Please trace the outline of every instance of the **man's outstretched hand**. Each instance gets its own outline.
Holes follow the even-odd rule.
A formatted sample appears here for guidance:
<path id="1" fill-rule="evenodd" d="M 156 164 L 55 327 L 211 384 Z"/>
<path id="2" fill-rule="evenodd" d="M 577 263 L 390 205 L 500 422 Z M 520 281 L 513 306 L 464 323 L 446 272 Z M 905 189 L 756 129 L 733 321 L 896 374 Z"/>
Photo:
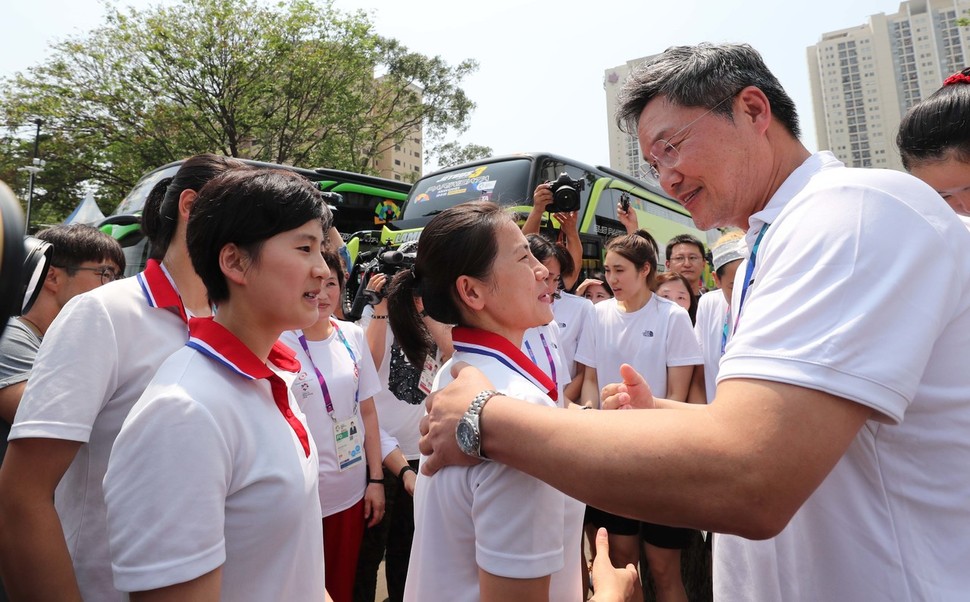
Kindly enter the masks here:
<path id="1" fill-rule="evenodd" d="M 623 382 L 606 385 L 601 391 L 601 409 L 652 409 L 656 407 L 651 389 L 642 376 L 628 364 L 621 364 L 620 372 Z"/>

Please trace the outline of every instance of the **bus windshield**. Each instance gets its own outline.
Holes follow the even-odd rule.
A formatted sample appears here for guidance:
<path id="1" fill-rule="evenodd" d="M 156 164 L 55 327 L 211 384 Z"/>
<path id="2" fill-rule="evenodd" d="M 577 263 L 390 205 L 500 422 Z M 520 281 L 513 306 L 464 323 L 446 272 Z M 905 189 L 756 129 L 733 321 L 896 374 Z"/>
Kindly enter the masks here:
<path id="1" fill-rule="evenodd" d="M 503 206 L 514 206 L 527 204 L 527 195 L 532 192 L 529 187 L 531 160 L 527 158 L 522 158 L 437 173 L 416 183 L 410 194 L 403 216 L 404 220 L 433 216 L 448 208 L 461 203 L 478 200 L 488 200 Z"/>

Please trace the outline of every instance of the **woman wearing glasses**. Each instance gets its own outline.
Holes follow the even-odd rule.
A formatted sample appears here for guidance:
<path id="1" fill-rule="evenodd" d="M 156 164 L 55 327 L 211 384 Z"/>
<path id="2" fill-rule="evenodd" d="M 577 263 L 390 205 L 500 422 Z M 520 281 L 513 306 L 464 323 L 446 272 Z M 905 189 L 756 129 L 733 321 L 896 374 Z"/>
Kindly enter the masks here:
<path id="1" fill-rule="evenodd" d="M 214 176 L 244 165 L 232 159 L 213 155 L 197 155 L 185 161 L 173 178 L 160 181 L 152 191 L 143 213 L 142 230 L 151 241 L 155 256 L 138 276 L 114 282 L 72 300 L 59 315 L 45 337 L 11 431 L 9 449 L 0 474 L 0 562 L 8 591 L 12 596 L 67 600 L 118 600 L 122 595 L 113 587 L 102 484 L 111 447 L 125 417 L 164 359 L 187 343 L 189 317 L 211 315 L 205 289 L 190 261 L 185 240 L 187 217 L 200 188 Z"/>

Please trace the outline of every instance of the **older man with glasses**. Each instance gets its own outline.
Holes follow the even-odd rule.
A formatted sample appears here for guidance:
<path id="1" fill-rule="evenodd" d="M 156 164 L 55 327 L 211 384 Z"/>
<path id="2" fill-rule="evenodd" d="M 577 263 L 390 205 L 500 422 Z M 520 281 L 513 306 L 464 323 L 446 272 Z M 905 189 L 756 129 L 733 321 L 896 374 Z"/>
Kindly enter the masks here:
<path id="1" fill-rule="evenodd" d="M 720 364 L 714 401 L 708 405 L 688 405 L 652 397 L 648 384 L 628 366 L 620 370 L 625 383 L 606 386 L 603 407 L 635 407 L 639 410 L 577 412 L 540 408 L 497 394 L 476 411 L 475 451 L 543 480 L 590 505 L 645 521 L 714 531 L 714 583 L 716 600 L 965 600 L 970 589 L 970 436 L 970 372 L 966 365 L 970 336 L 970 233 L 933 189 L 901 171 L 847 168 L 830 152 L 811 153 L 801 144 L 794 103 L 750 45 L 704 45 L 671 48 L 631 74 L 620 96 L 619 118 L 637 137 L 664 190 L 689 210 L 700 229 L 732 225 L 746 230 L 747 255 L 731 300 L 731 336 Z M 445 464 L 471 462 L 471 450 L 457 446 L 454 431 L 471 399 L 492 385 L 472 368 L 464 368 L 454 382 L 433 397 L 424 427 L 422 471 L 430 474 Z M 569 470 L 562 470 L 561 458 L 570 457 Z"/>

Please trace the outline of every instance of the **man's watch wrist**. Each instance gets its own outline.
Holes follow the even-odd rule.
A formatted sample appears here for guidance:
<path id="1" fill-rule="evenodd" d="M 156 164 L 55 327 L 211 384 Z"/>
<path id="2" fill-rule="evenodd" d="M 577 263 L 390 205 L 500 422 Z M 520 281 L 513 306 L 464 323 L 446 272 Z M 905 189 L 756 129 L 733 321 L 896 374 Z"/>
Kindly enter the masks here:
<path id="1" fill-rule="evenodd" d="M 456 430 L 456 439 L 460 450 L 466 454 L 481 459 L 487 459 L 481 452 L 481 413 L 486 403 L 493 397 L 500 394 L 497 390 L 484 390 L 473 399 L 467 411 L 459 421 Z"/>

